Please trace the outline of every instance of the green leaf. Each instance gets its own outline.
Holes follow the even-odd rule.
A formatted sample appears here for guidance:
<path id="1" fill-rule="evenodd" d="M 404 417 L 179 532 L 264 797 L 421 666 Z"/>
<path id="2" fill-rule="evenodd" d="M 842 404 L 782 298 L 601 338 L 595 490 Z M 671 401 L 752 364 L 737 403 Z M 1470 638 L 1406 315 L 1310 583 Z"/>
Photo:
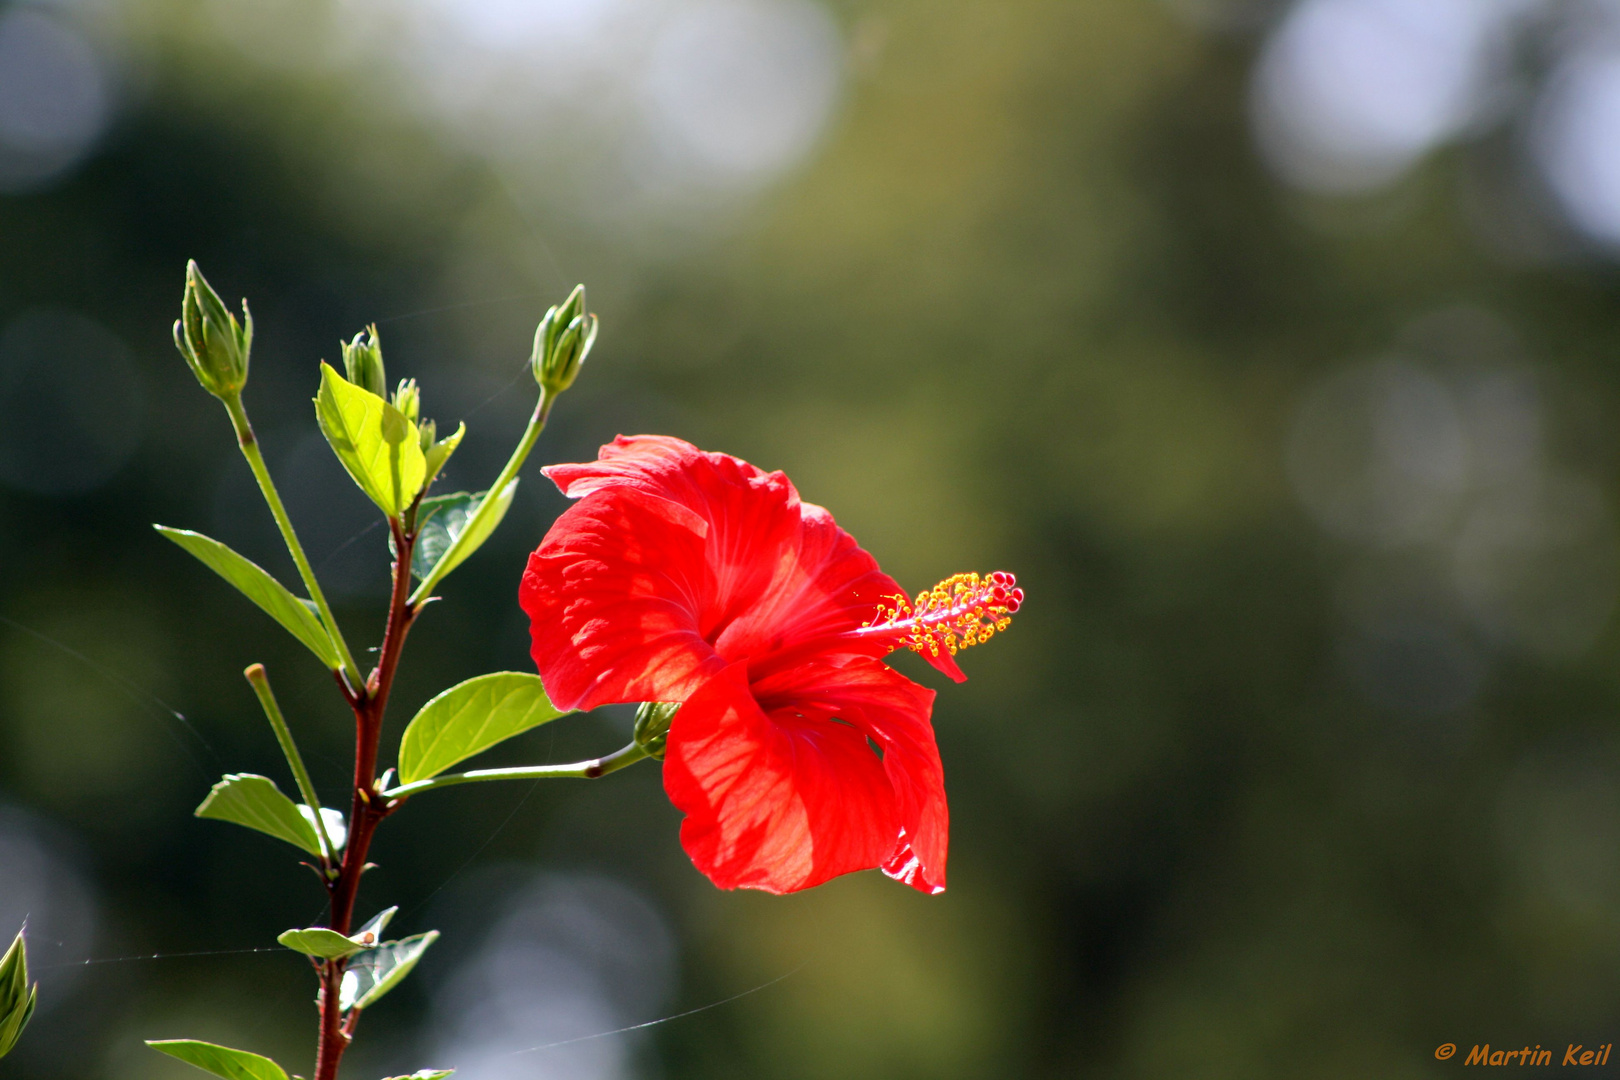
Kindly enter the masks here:
<path id="1" fill-rule="evenodd" d="M 400 1076 L 385 1078 L 385 1080 L 443 1080 L 454 1073 L 455 1069 L 443 1070 L 431 1070 L 425 1069 L 406 1076 Z"/>
<path id="2" fill-rule="evenodd" d="M 340 1008 L 345 1011 L 354 1008 L 363 1009 L 369 1007 L 400 983 L 412 970 L 428 947 L 440 936 L 438 930 L 425 933 L 385 944 L 375 949 L 359 954 L 352 960 L 344 974 L 340 989 Z"/>
<path id="3" fill-rule="evenodd" d="M 229 774 L 213 787 L 209 795 L 195 812 L 195 816 L 237 823 L 286 841 L 317 857 L 322 854 L 318 838 L 310 819 L 268 778 L 252 774 Z"/>
<path id="4" fill-rule="evenodd" d="M 327 836 L 336 851 L 341 852 L 346 845 L 347 827 L 343 812 L 332 808 L 321 808 L 320 813 Z M 297 808 L 310 824 L 312 828 L 316 828 L 315 811 L 306 804 L 299 803 Z"/>
<path id="5" fill-rule="evenodd" d="M 425 463 L 425 478 L 424 487 L 432 483 L 448 458 L 457 449 L 465 434 L 466 430 L 464 422 L 458 425 L 458 429 L 450 435 L 435 442 L 424 451 Z"/>
<path id="6" fill-rule="evenodd" d="M 158 532 L 193 555 L 227 581 L 278 622 L 309 649 L 331 670 L 337 670 L 341 664 L 329 636 L 308 602 L 296 596 L 265 570 L 225 545 L 197 532 L 153 525 Z"/>
<path id="7" fill-rule="evenodd" d="M 27 965 L 26 944 L 23 931 L 19 931 L 11 945 L 0 960 L 0 1057 L 4 1057 L 16 1044 L 34 1011 L 37 995 L 37 984 L 30 986 Z"/>
<path id="8" fill-rule="evenodd" d="M 377 914 L 358 931 L 347 936 L 325 927 L 288 930 L 277 937 L 278 942 L 288 948 L 306 955 L 326 959 L 336 959 L 377 947 L 382 933 L 398 908 L 393 906 Z"/>
<path id="9" fill-rule="evenodd" d="M 381 911 L 370 920 L 357 932 L 351 937 L 365 942 L 368 947 L 375 945 L 391 920 L 398 910 L 399 906 L 395 905 Z M 369 933 L 370 939 L 366 940 Z"/>
<path id="10" fill-rule="evenodd" d="M 420 580 L 441 580 L 481 546 L 500 524 L 512 502 L 518 481 L 514 478 L 495 498 L 489 513 L 469 531 L 469 525 L 489 493 L 458 493 L 437 497 L 443 501 L 425 525 L 419 524 L 419 536 L 412 569 Z M 430 500 L 424 500 L 424 509 Z"/>
<path id="11" fill-rule="evenodd" d="M 264 1056 L 196 1040 L 147 1040 L 148 1046 L 227 1080 L 289 1080 L 286 1072 L 272 1060 Z"/>
<path id="12" fill-rule="evenodd" d="M 418 537 L 413 553 L 412 569 L 417 579 L 424 579 L 464 530 L 468 520 L 486 493 L 455 492 L 425 498 L 420 505 L 417 519 Z"/>
<path id="13" fill-rule="evenodd" d="M 538 675 L 513 672 L 497 672 L 468 680 L 446 690 L 427 702 L 407 727 L 401 742 L 398 767 L 400 783 L 406 784 L 434 776 L 453 765 L 514 736 L 564 715 L 550 703 Z"/>
<path id="14" fill-rule="evenodd" d="M 350 956 L 372 946 L 376 941 L 362 943 L 328 928 L 289 929 L 278 936 L 277 941 L 291 950 L 322 959 L 333 959 Z"/>
<path id="15" fill-rule="evenodd" d="M 318 422 L 334 452 L 356 483 L 389 518 L 397 518 L 413 502 L 426 480 L 426 461 L 420 446 L 418 428 L 387 400 L 347 381 L 323 361 L 321 386 L 315 402 Z"/>

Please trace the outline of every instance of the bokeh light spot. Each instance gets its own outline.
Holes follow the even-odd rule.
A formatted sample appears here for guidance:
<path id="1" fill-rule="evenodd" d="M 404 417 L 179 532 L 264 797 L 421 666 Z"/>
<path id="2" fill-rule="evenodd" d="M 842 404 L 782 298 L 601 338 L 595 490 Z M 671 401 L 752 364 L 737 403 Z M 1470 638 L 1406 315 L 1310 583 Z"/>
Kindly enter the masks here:
<path id="1" fill-rule="evenodd" d="M 90 151 L 106 127 L 109 109 L 109 89 L 103 67 L 93 47 L 78 32 L 42 10 L 24 5 L 0 10 L 0 191 L 18 191 L 37 187 L 66 172 Z"/>

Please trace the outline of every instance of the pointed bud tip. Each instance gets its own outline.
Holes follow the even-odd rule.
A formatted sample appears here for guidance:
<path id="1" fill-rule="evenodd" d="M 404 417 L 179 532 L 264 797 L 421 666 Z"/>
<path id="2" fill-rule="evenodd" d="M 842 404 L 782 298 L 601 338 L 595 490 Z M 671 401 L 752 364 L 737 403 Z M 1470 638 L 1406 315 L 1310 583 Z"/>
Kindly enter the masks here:
<path id="1" fill-rule="evenodd" d="M 247 379 L 253 325 L 244 300 L 243 310 L 246 327 L 241 326 L 209 285 L 195 260 L 188 260 L 182 303 L 182 315 L 175 328 L 176 345 L 201 385 L 210 393 L 222 399 L 240 392 Z"/>

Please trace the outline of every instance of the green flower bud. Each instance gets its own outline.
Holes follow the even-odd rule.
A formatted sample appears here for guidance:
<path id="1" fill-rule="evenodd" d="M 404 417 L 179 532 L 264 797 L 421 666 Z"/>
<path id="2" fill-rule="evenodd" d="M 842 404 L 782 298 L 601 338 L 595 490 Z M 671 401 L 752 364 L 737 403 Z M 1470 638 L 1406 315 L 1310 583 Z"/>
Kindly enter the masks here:
<path id="1" fill-rule="evenodd" d="M 436 441 L 436 422 L 430 418 L 419 423 L 419 445 L 425 455 L 433 447 Z"/>
<path id="2" fill-rule="evenodd" d="M 638 708 L 635 721 L 634 732 L 634 741 L 647 750 L 651 757 L 662 760 L 665 753 L 668 733 L 673 717 L 682 705 L 677 702 L 642 702 Z"/>
<path id="3" fill-rule="evenodd" d="M 4 1057 L 14 1047 L 33 1012 L 37 993 L 37 984 L 29 986 L 24 933 L 20 930 L 11 946 L 0 960 L 0 1057 Z"/>
<path id="4" fill-rule="evenodd" d="M 223 398 L 240 393 L 247 380 L 253 325 L 247 302 L 243 300 L 243 323 L 239 324 L 210 286 L 194 260 L 188 262 L 181 320 L 174 324 L 174 343 L 204 389 L 215 396 Z"/>
<path id="5" fill-rule="evenodd" d="M 562 305 L 551 307 L 537 328 L 531 358 L 531 369 L 538 384 L 552 394 L 561 393 L 571 386 L 595 339 L 598 327 L 597 317 L 586 312 L 585 286 L 579 284 Z"/>
<path id="6" fill-rule="evenodd" d="M 376 327 L 374 323 L 348 343 L 340 343 L 347 381 L 366 390 L 380 397 L 387 397 L 385 368 Z"/>
<path id="7" fill-rule="evenodd" d="M 420 392 L 415 379 L 405 379 L 400 381 L 393 397 L 393 404 L 412 424 L 418 421 L 420 410 Z"/>

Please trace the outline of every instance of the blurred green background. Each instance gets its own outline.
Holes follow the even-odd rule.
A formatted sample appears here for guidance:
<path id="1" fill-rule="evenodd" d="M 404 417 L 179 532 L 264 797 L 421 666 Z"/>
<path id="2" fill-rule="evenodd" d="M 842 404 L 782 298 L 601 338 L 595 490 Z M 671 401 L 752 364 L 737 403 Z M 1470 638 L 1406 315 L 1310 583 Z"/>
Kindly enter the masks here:
<path id="1" fill-rule="evenodd" d="M 210 1038 L 310 1068 L 313 980 L 273 935 L 319 917 L 320 889 L 277 842 L 190 815 L 220 773 L 286 771 L 239 671 L 266 662 L 322 788 L 342 790 L 352 730 L 326 675 L 262 615 L 149 529 L 152 522 L 202 530 L 294 579 L 217 405 L 196 386 L 168 339 L 190 256 L 227 298 L 248 296 L 258 323 L 247 405 L 354 645 L 375 645 L 386 574 L 384 535 L 319 440 L 310 405 L 320 359 L 376 319 L 392 375 L 422 380 L 425 415 L 470 426 L 443 489 L 486 485 L 521 430 L 534 391 L 522 367 L 539 314 L 584 280 L 603 333 L 532 460 L 583 460 L 618 432 L 664 432 L 786 472 L 913 591 L 959 570 L 1014 570 L 1031 597 L 1008 634 L 962 658 L 971 681 L 954 688 L 905 655 L 896 664 L 932 687 L 953 815 L 950 891 L 929 899 L 868 872 L 789 898 L 715 892 L 685 859 L 654 765 L 592 783 L 458 787 L 409 808 L 382 830 L 360 909 L 401 903 L 398 930 L 446 932 L 409 984 L 367 1015 L 344 1074 L 361 1078 L 454 1064 L 462 1078 L 1412 1077 L 1448 1074 L 1434 1047 L 1598 1045 L 1620 1036 L 1620 668 L 1614 624 L 1620 325 L 1620 23 L 1609 7 L 1530 0 L 828 0 L 67 0 L 0 5 L 0 932 L 28 918 L 42 1009 L 3 1074 L 33 1080 L 199 1076 L 139 1045 L 153 1036 Z M 530 666 L 516 580 L 561 501 L 530 466 L 510 517 L 413 633 L 390 721 L 393 740 L 418 703 L 462 677 Z M 565 760 L 618 747 L 630 717 L 612 710 L 542 728 L 489 755 L 491 764 Z M 635 1033 L 583 1038 L 724 1002 Z"/>

